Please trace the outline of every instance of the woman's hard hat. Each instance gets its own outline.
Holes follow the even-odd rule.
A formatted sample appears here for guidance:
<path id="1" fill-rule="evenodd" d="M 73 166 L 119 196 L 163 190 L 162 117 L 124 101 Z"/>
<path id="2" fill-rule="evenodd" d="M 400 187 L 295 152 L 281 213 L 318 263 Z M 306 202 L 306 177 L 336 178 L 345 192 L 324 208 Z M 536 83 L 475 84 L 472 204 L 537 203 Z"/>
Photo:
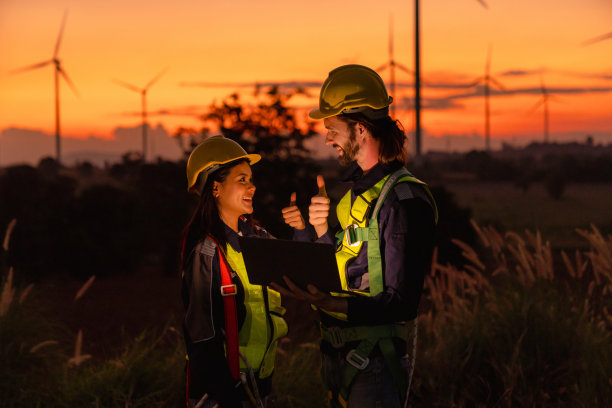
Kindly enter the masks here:
<path id="1" fill-rule="evenodd" d="M 208 138 L 195 147 L 188 158 L 186 169 L 188 188 L 188 192 L 193 190 L 199 176 L 202 172 L 202 184 L 203 186 L 208 175 L 219 168 L 222 165 L 238 159 L 246 158 L 252 166 L 262 158 L 259 154 L 249 154 L 236 142 L 221 135 L 217 135 Z"/>
<path id="2" fill-rule="evenodd" d="M 319 108 L 312 110 L 309 115 L 312 119 L 322 119 L 344 113 L 364 112 L 373 119 L 386 116 L 388 112 L 387 108 L 393 100 L 388 94 L 382 78 L 373 70 L 361 65 L 352 64 L 338 67 L 330 72 L 321 89 L 319 101 Z"/>

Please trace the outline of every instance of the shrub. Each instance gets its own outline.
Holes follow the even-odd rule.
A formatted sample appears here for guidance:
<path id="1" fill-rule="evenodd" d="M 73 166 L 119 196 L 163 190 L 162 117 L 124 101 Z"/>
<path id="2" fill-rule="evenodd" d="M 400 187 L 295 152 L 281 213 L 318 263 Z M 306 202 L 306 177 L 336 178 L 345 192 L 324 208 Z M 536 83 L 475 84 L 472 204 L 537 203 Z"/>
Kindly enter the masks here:
<path id="1" fill-rule="evenodd" d="M 612 302 L 608 294 L 612 288 L 612 238 L 604 239 L 597 229 L 579 232 L 591 242 L 591 251 L 587 254 L 592 268 L 588 268 L 583 256 L 578 252 L 573 260 L 562 254 L 566 267 L 564 272 L 554 263 L 549 243 L 543 243 L 539 234 L 527 233 L 525 238 L 515 233 L 500 234 L 491 227 L 480 228 L 474 224 L 484 245 L 492 251 L 486 265 L 471 247 L 459 241 L 455 241 L 464 251 L 464 256 L 471 262 L 462 269 L 434 264 L 431 275 L 426 280 L 426 297 L 431 309 L 420 318 L 420 351 L 413 390 L 413 399 L 421 406 L 608 406 L 612 400 L 612 343 L 611 339 L 612 319 L 608 312 Z"/>

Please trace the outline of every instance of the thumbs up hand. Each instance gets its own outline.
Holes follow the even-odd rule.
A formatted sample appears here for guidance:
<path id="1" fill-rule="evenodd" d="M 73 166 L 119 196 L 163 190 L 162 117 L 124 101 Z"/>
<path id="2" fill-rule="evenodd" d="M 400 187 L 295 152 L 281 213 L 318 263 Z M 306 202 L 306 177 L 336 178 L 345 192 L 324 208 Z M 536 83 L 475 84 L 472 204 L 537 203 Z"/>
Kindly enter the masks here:
<path id="1" fill-rule="evenodd" d="M 296 204 L 296 192 L 293 192 L 290 197 L 290 202 L 289 206 L 281 209 L 285 223 L 292 227 L 296 229 L 301 230 L 305 228 L 305 223 L 301 213 L 299 209 Z"/>
<path id="2" fill-rule="evenodd" d="M 322 176 L 318 174 L 317 179 L 317 183 L 319 190 L 318 194 L 312 197 L 310 206 L 309 207 L 309 223 L 314 226 L 318 237 L 319 237 L 326 233 L 328 228 L 327 218 L 329 214 L 330 202 L 325 189 L 325 182 Z"/>

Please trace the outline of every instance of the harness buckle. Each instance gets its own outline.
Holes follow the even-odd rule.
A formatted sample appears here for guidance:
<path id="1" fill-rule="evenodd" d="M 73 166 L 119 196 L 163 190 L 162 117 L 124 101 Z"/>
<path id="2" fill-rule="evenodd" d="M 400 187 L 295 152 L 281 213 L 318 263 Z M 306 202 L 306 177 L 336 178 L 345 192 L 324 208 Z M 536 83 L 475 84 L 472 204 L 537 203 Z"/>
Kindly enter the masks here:
<path id="1" fill-rule="evenodd" d="M 237 293 L 237 289 L 236 284 L 231 284 L 229 285 L 222 285 L 220 289 L 221 295 L 224 296 L 235 296 Z"/>
<path id="2" fill-rule="evenodd" d="M 332 326 L 334 327 L 329 327 L 327 328 L 327 332 L 329 339 L 330 344 L 335 348 L 340 348 L 344 346 L 345 342 L 342 337 L 341 328 L 336 326 Z"/>
<path id="3" fill-rule="evenodd" d="M 362 370 L 366 368 L 370 361 L 368 357 L 363 357 L 356 352 L 356 349 L 351 349 L 346 356 L 346 361 L 357 369 Z"/>
<path id="4" fill-rule="evenodd" d="M 361 242 L 362 241 L 357 240 L 357 236 L 356 229 L 360 227 L 356 224 L 351 224 L 346 227 L 344 236 L 347 246 L 352 247 L 358 246 Z"/>

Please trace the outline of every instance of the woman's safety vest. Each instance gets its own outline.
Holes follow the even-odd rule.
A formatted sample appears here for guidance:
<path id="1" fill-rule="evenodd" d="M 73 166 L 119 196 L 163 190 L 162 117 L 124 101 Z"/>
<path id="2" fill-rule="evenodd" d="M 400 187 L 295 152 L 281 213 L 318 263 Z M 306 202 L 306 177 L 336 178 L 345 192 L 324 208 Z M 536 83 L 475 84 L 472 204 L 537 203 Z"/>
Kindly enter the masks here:
<path id="1" fill-rule="evenodd" d="M 348 191 L 338 204 L 336 210 L 338 219 L 342 229 L 336 236 L 338 241 L 336 253 L 336 257 L 342 289 L 359 295 L 374 296 L 383 291 L 384 283 L 379 240 L 378 214 L 388 193 L 397 184 L 403 182 L 409 182 L 422 185 L 429 197 L 434 208 L 436 223 L 438 218 L 438 214 L 434 199 L 427 185 L 410 174 L 404 167 L 386 176 L 369 189 L 360 195 L 359 194 L 351 205 L 351 191 Z M 348 288 L 347 279 L 347 264 L 358 255 L 365 241 L 369 242 L 367 246 L 369 291 L 361 291 Z M 324 312 L 341 320 L 347 321 L 346 314 L 326 311 Z M 346 297 L 351 295 L 346 293 L 333 293 L 334 296 Z M 376 204 L 372 207 L 374 200 Z"/>
<path id="2" fill-rule="evenodd" d="M 245 356 L 253 370 L 257 372 L 260 379 L 270 376 L 273 372 L 278 339 L 286 335 L 288 330 L 287 325 L 283 317 L 285 310 L 281 305 L 281 298 L 279 293 L 271 289 L 257 285 L 250 284 L 242 255 L 227 244 L 226 248 L 227 260 L 234 271 L 238 274 L 245 291 L 245 297 L 246 315 L 245 320 L 239 332 L 239 350 Z M 246 372 L 247 368 L 245 362 L 241 359 L 240 363 L 241 371 Z"/>

